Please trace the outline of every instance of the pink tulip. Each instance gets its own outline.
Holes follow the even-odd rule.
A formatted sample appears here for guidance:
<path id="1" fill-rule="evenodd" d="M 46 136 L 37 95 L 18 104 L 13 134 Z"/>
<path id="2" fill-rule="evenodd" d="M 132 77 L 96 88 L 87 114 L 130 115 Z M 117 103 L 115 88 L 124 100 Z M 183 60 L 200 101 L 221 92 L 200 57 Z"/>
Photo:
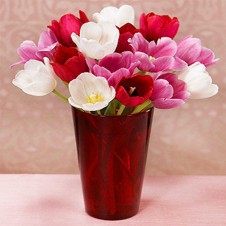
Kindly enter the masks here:
<path id="1" fill-rule="evenodd" d="M 135 54 L 135 58 L 140 61 L 141 61 L 141 63 L 138 68 L 143 71 L 155 72 L 168 71 L 170 70 L 179 71 L 187 67 L 187 64 L 183 61 L 177 57 L 175 57 L 175 55 L 177 51 L 177 46 L 176 42 L 171 39 L 172 38 L 165 37 L 158 40 L 157 43 L 153 41 L 149 42 L 139 33 L 136 33 L 132 39 L 130 39 L 130 42 L 132 47 Z"/>
<path id="2" fill-rule="evenodd" d="M 48 30 L 42 32 L 39 39 L 38 43 L 38 47 L 33 41 L 28 40 L 24 41 L 20 46 L 17 51 L 21 59 L 21 61 L 15 63 L 10 67 L 12 67 L 19 64 L 23 64 L 32 59 L 35 60 L 42 61 L 43 63 L 43 58 L 46 57 L 50 59 L 51 60 L 55 51 L 55 47 L 56 47 L 58 43 L 56 38 L 54 34 L 51 30 L 48 29 Z"/>
<path id="3" fill-rule="evenodd" d="M 176 75 L 171 73 L 166 73 L 168 74 L 158 74 L 154 76 L 154 87 L 151 98 L 153 106 L 157 108 L 164 109 L 168 109 L 177 107 L 185 103 L 185 100 L 189 98 L 190 94 L 191 93 L 187 92 L 186 83 L 183 81 L 178 79 Z"/>
<path id="4" fill-rule="evenodd" d="M 202 47 L 201 42 L 201 40 L 197 38 L 193 38 L 192 36 L 187 36 L 179 42 L 178 41 L 178 46 L 176 56 L 180 58 L 180 59 L 184 61 L 189 65 L 191 65 L 196 62 L 199 62 L 203 64 L 207 67 L 212 65 L 216 63 L 218 60 L 219 59 L 215 59 L 215 56 L 213 52 L 209 49 L 205 47 Z"/>
<path id="5" fill-rule="evenodd" d="M 57 46 L 58 42 L 55 35 L 54 34 L 50 29 L 47 30 L 42 32 L 39 39 L 38 43 L 38 47 L 37 56 L 41 58 L 42 60 L 45 56 L 46 57 L 52 60 L 53 54 L 55 51 L 55 47 Z"/>
<path id="6" fill-rule="evenodd" d="M 102 59 L 97 63 L 97 61 L 91 59 L 87 59 L 86 61 L 92 73 L 96 75 L 97 76 L 101 76 L 106 78 L 110 86 L 117 87 L 118 83 L 120 82 L 122 78 L 127 78 L 131 77 L 134 72 L 135 68 L 140 64 L 140 60 L 134 60 L 134 55 L 132 52 L 126 51 L 122 53 L 113 53 L 108 55 Z"/>

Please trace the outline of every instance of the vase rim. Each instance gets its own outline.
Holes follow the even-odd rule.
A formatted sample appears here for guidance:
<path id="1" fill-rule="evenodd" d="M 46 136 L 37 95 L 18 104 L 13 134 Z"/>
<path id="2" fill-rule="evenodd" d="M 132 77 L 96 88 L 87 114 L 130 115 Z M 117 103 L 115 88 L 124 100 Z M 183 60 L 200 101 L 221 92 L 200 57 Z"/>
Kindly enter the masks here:
<path id="1" fill-rule="evenodd" d="M 96 115 L 89 113 L 86 112 L 72 106 L 71 105 L 72 109 L 82 112 L 81 113 L 89 115 L 94 117 L 101 118 L 112 118 L 116 117 L 114 118 L 125 117 L 133 117 L 148 113 L 149 112 L 154 110 L 154 107 L 152 107 L 146 111 L 144 112 L 140 112 L 135 114 L 123 115 L 115 115 L 111 116 L 107 115 L 109 116 L 103 115 Z"/>

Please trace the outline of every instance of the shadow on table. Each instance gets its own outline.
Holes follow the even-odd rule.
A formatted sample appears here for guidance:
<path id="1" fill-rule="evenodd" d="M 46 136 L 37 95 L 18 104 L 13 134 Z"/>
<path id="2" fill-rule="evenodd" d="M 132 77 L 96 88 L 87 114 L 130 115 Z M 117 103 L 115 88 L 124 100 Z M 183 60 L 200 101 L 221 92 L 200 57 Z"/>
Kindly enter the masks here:
<path id="1" fill-rule="evenodd" d="M 142 199 L 140 203 L 139 213 L 140 212 L 141 212 L 147 208 L 151 205 L 152 201 L 151 199 Z"/>

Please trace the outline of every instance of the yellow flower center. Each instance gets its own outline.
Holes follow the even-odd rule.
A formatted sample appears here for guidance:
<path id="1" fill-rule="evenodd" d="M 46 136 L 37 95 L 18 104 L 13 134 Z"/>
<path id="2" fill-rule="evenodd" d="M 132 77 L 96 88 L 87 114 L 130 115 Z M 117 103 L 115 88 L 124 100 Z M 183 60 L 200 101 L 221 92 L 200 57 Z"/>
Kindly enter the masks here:
<path id="1" fill-rule="evenodd" d="M 152 63 L 155 59 L 154 57 L 150 56 L 149 58 Z"/>
<path id="2" fill-rule="evenodd" d="M 92 93 L 92 94 L 88 96 L 87 101 L 87 103 L 91 103 L 94 104 L 98 102 L 102 102 L 104 99 L 104 98 L 101 94 L 97 93 Z"/>

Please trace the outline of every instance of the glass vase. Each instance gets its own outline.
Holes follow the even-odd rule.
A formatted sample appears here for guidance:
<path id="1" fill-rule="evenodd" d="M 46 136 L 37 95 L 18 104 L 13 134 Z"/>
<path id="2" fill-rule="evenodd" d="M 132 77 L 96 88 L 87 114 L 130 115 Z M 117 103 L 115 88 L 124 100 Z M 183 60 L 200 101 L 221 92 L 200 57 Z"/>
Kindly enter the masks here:
<path id="1" fill-rule="evenodd" d="M 151 127 L 153 112 L 153 108 L 146 112 L 125 116 L 98 116 L 83 112 L 73 107 L 72 110 L 77 148 L 79 166 L 86 212 L 91 216 L 101 219 L 112 220 L 117 220 L 131 217 L 137 213 L 139 209 L 140 200 L 144 174 L 148 148 L 149 138 Z"/>

